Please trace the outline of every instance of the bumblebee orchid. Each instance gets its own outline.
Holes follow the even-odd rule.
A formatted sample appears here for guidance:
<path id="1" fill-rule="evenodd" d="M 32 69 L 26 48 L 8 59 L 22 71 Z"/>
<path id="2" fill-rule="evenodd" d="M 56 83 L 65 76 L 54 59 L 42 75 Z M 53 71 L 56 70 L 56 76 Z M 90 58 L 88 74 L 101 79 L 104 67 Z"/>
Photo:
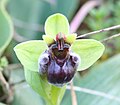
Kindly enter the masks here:
<path id="1" fill-rule="evenodd" d="M 25 77 L 30 86 L 38 93 L 51 105 L 59 105 L 61 101 L 65 91 L 66 84 L 70 82 L 73 78 L 75 74 L 76 71 L 81 71 L 87 69 L 101 57 L 105 49 L 103 44 L 98 41 L 91 39 L 80 39 L 76 40 L 77 34 L 75 33 L 70 33 L 69 28 L 69 24 L 67 18 L 63 15 L 59 13 L 49 16 L 45 23 L 45 34 L 47 35 L 43 35 L 43 40 L 33 40 L 21 43 L 15 46 L 14 50 L 18 58 L 22 64 L 24 68 L 25 72 Z"/>

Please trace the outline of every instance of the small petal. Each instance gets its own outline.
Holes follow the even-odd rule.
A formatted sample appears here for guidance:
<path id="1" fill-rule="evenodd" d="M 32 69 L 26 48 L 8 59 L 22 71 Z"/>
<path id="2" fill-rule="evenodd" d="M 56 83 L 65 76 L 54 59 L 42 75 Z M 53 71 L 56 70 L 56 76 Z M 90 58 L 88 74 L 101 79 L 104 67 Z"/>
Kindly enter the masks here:
<path id="1" fill-rule="evenodd" d="M 55 40 L 51 37 L 48 35 L 43 35 L 42 37 L 44 41 L 45 41 L 48 46 L 49 46 L 54 43 L 55 43 Z"/>
<path id="2" fill-rule="evenodd" d="M 74 34 L 70 34 L 66 36 L 66 38 L 65 42 L 71 45 L 71 44 L 75 42 L 77 35 L 76 33 L 72 33 Z"/>

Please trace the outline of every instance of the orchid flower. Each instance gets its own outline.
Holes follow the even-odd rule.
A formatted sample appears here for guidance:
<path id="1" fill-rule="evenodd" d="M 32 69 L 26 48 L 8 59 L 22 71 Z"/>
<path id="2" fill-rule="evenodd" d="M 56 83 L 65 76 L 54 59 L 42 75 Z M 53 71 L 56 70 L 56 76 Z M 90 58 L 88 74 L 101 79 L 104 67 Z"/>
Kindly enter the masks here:
<path id="1" fill-rule="evenodd" d="M 60 13 L 56 13 L 51 16 L 48 17 L 45 23 L 45 35 L 43 35 L 43 40 L 33 40 L 24 42 L 19 44 L 15 46 L 14 50 L 18 58 L 22 64 L 25 70 L 25 76 L 27 81 L 34 90 L 38 93 L 51 105 L 59 105 L 64 94 L 66 85 L 68 83 L 72 80 L 76 72 L 77 71 L 81 71 L 87 69 L 101 57 L 105 49 L 103 44 L 93 39 L 76 39 L 78 34 L 74 33 L 70 33 L 69 27 L 69 23 L 66 17 Z M 61 99 L 57 98 L 61 97 Z"/>

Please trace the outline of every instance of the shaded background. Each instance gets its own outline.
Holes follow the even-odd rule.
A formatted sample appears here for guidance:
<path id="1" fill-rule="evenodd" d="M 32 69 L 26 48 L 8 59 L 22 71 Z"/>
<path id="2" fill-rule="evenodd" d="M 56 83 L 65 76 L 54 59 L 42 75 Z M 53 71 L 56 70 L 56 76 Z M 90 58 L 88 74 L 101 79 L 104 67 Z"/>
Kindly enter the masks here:
<path id="1" fill-rule="evenodd" d="M 25 81 L 23 70 L 23 68 L 18 64 L 19 62 L 17 59 L 13 50 L 13 47 L 17 44 L 24 41 L 34 39 L 42 39 L 42 35 L 44 34 L 44 23 L 48 16 L 58 12 L 64 14 L 68 19 L 70 23 L 82 6 L 83 6 L 90 1 L 88 0 L 33 0 L 9 0 L 9 1 L 6 7 L 8 12 L 12 19 L 14 26 L 14 36 L 11 42 L 4 52 L 2 56 L 6 57 L 9 63 L 3 72 L 4 76 L 8 82 L 12 91 L 10 96 L 6 94 L 2 86 L 0 84 L 0 102 L 7 103 L 11 105 L 45 105 L 45 104 L 41 97 L 30 88 Z M 103 55 L 100 60 L 96 63 L 88 70 L 83 71 L 76 74 L 74 81 L 74 85 L 77 86 L 98 91 L 115 96 L 112 100 L 98 95 L 93 95 L 94 93 L 90 94 L 86 93 L 81 90 L 80 92 L 76 92 L 77 96 L 78 105 L 119 105 L 120 103 L 120 66 L 120 54 L 119 56 L 120 48 L 120 39 L 119 37 L 108 41 L 104 44 L 106 49 Z M 101 29 L 120 24 L 120 0 L 104 0 L 97 5 L 92 8 L 87 14 L 76 32 L 80 35 L 89 32 Z M 105 38 L 120 32 L 120 28 L 115 30 L 90 36 L 86 38 L 91 38 L 99 40 L 103 40 Z M 70 90 L 67 90 L 62 102 L 62 105 L 72 105 L 71 101 Z M 2 41 L 3 37 L 0 34 L 0 40 Z M 85 10 L 89 7 L 84 7 Z M 97 0 L 98 2 L 101 0 Z M 82 17 L 83 15 L 79 16 Z"/>

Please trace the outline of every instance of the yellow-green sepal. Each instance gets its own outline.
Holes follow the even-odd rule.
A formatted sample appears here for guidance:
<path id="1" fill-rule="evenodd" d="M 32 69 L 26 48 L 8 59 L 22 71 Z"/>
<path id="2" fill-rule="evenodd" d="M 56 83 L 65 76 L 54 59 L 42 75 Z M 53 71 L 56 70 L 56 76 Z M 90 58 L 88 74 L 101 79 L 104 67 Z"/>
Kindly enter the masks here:
<path id="1" fill-rule="evenodd" d="M 48 46 L 49 46 L 56 41 L 50 36 L 48 35 L 43 35 L 42 37 L 44 41 L 45 41 Z"/>
<path id="2" fill-rule="evenodd" d="M 77 35 L 76 33 L 72 33 L 74 34 L 70 34 L 66 36 L 66 38 L 65 42 L 71 45 L 71 44 L 75 42 Z"/>
<path id="3" fill-rule="evenodd" d="M 71 47 L 72 51 L 73 51 L 79 55 L 81 59 L 81 64 L 79 66 L 77 71 L 81 71 L 86 69 L 88 68 L 96 62 L 102 55 L 105 49 L 104 45 L 100 42 L 96 40 L 92 39 L 80 39 L 78 40 L 77 40 L 73 43 Z"/>

